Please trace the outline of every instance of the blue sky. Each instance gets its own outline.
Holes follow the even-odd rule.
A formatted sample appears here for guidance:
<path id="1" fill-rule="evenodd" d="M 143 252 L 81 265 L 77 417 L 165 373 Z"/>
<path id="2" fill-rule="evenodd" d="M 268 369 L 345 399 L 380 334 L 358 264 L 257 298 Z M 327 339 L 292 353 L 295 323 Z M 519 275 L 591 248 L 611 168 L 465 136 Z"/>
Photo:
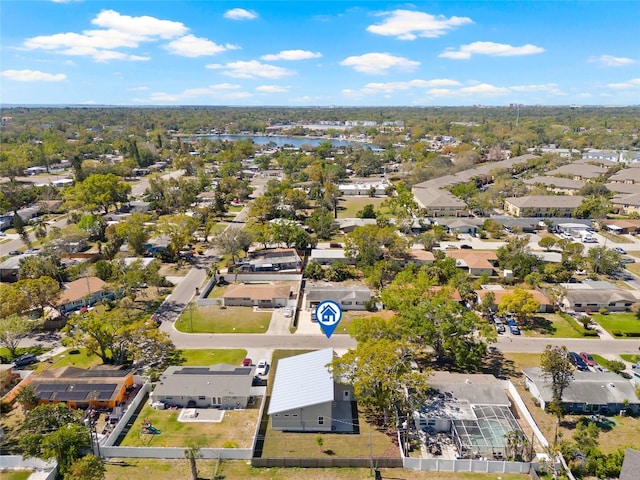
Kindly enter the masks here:
<path id="1" fill-rule="evenodd" d="M 4 104 L 201 105 L 366 106 L 501 105 L 512 103 L 558 105 L 624 105 L 640 103 L 640 1 L 615 2 L 561 1 L 486 1 L 397 3 L 382 1 L 266 1 L 244 2 L 210 1 L 122 1 L 64 0 L 50 1 L 4 0 L 0 6 L 0 101 Z"/>

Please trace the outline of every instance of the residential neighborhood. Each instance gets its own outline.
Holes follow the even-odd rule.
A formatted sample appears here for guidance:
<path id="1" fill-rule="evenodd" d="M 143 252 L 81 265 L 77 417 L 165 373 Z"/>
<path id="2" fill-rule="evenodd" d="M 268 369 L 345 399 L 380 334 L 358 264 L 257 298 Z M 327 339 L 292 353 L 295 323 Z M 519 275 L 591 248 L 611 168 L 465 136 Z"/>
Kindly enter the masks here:
<path id="1" fill-rule="evenodd" d="M 111 469 L 114 459 L 180 460 L 219 468 L 244 462 L 254 469 L 347 467 L 408 476 L 413 472 L 471 472 L 509 477 L 614 478 L 639 448 L 640 362 L 640 223 L 633 201 L 637 154 L 596 157 L 595 148 L 558 149 L 547 145 L 483 145 L 474 125 L 458 126 L 462 133 L 414 134 L 405 120 L 390 130 L 371 120 L 367 136 L 353 116 L 340 124 L 340 137 L 327 135 L 327 125 L 300 122 L 300 142 L 279 148 L 265 131 L 221 141 L 210 129 L 166 128 L 153 139 L 123 145 L 120 123 L 60 131 L 62 145 L 75 145 L 74 138 L 85 138 L 84 158 L 73 167 L 64 149 L 53 150 L 46 162 L 22 154 L 17 141 L 29 111 L 11 111 L 0 132 L 11 148 L 0 164 L 3 218 L 0 242 L 0 348 L 3 391 L 2 454 L 30 462 L 54 460 L 62 476 L 90 454 Z M 85 435 L 64 437 L 80 452 L 73 458 L 45 449 L 51 432 L 71 424 Z M 63 418 L 66 423 L 43 428 L 42 417 Z M 112 138 L 108 153 L 102 153 L 104 138 Z M 424 150 L 422 161 L 407 155 Z M 38 444 L 26 441 L 37 430 Z"/>

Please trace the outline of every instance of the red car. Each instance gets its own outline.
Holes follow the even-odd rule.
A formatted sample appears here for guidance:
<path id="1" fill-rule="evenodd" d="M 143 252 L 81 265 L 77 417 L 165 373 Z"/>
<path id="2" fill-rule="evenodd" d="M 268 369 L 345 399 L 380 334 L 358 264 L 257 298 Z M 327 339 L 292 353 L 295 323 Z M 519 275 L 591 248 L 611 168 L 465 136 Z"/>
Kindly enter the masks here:
<path id="1" fill-rule="evenodd" d="M 252 359 L 248 358 L 245 358 L 242 362 L 242 366 L 248 367 L 246 366 L 252 366 L 253 362 L 252 363 Z"/>
<path id="2" fill-rule="evenodd" d="M 589 353 L 584 352 L 580 352 L 579 355 L 583 360 L 589 367 L 593 367 L 597 366 L 597 363 Z"/>

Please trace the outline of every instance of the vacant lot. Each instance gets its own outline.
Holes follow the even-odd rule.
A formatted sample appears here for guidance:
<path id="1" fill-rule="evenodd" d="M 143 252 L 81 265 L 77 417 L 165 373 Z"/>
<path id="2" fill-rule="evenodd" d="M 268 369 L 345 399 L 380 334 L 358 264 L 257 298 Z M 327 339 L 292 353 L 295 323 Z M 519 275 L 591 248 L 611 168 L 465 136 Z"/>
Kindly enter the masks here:
<path id="1" fill-rule="evenodd" d="M 240 365 L 241 361 L 246 357 L 246 350 L 242 349 L 188 349 L 179 351 L 179 359 L 177 363 L 184 366 L 204 366 L 222 363 L 234 365 Z"/>
<path id="2" fill-rule="evenodd" d="M 245 410 L 225 410 L 223 419 L 221 423 L 196 422 L 177 422 L 180 409 L 166 410 L 157 410 L 145 403 L 135 417 L 135 420 L 129 431 L 121 442 L 120 446 L 131 446 L 180 447 L 188 445 L 192 441 L 204 447 L 217 448 L 250 448 L 253 443 L 253 437 L 258 418 L 261 399 L 256 399 L 256 404 Z M 149 422 L 162 433 L 159 434 L 149 434 L 143 433 L 143 426 L 144 422 Z"/>
<path id="3" fill-rule="evenodd" d="M 557 314 L 545 314 L 534 317 L 532 326 L 523 329 L 523 333 L 527 336 L 536 337 L 579 338 L 599 338 L 597 337 L 584 337 L 570 325 L 569 326 L 568 320 Z M 578 328 L 582 329 L 581 324 Z"/>
<path id="4" fill-rule="evenodd" d="M 338 210 L 338 218 L 354 218 L 357 216 L 357 212 L 363 209 L 365 205 L 372 204 L 375 209 L 380 211 L 384 215 L 389 215 L 389 210 L 385 207 L 381 207 L 381 205 L 387 197 L 376 197 L 360 196 L 358 197 L 347 197 L 339 199 Z"/>
<path id="5" fill-rule="evenodd" d="M 180 317 L 176 323 L 176 328 L 180 331 L 190 333 L 262 333 L 266 332 L 269 326 L 272 314 L 270 311 L 254 312 L 252 307 L 229 307 L 213 306 L 199 307 L 192 303 Z"/>
<path id="6" fill-rule="evenodd" d="M 640 319 L 637 318 L 635 313 L 612 313 L 604 315 L 597 313 L 591 315 L 593 319 L 609 332 L 612 335 L 620 337 L 625 335 L 625 333 L 632 332 L 637 332 L 640 336 Z"/>
<path id="7" fill-rule="evenodd" d="M 38 373 L 51 368 L 60 368 L 70 366 L 87 369 L 102 364 L 102 360 L 96 355 L 88 354 L 86 348 L 72 348 L 44 362 L 37 364 L 35 371 Z"/>
<path id="8" fill-rule="evenodd" d="M 323 469 L 277 468 L 253 468 L 244 461 L 224 461 L 219 464 L 216 478 L 232 480 L 240 479 L 291 480 L 359 480 L 371 478 L 370 469 L 346 468 Z M 185 460 L 134 459 L 111 459 L 107 464 L 106 480 L 126 480 L 146 478 L 168 480 L 183 480 L 191 477 L 189 463 Z M 381 469 L 382 479 L 407 480 L 494 480 L 498 477 L 485 474 L 423 472 L 401 469 Z M 215 462 L 207 460 L 198 460 L 197 465 L 200 479 L 212 479 L 215 468 Z M 529 480 L 529 475 L 499 474 L 501 480 Z"/>

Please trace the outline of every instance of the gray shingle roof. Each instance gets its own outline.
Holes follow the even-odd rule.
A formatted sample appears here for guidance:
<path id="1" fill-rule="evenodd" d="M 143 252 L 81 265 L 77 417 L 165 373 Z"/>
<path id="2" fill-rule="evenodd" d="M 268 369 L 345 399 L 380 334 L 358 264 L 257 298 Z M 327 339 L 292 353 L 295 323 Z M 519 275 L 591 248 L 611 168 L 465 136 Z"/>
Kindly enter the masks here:
<path id="1" fill-rule="evenodd" d="M 254 367 L 242 367 L 226 364 L 218 364 L 213 366 L 197 367 L 191 367 L 175 366 L 169 367 L 164 371 L 155 387 L 154 394 L 160 396 L 182 395 L 187 396 L 249 396 L 255 369 Z"/>
<path id="2" fill-rule="evenodd" d="M 332 361 L 334 354 L 333 349 L 329 348 L 279 360 L 275 377 L 268 414 L 272 414 L 333 401 L 334 397 L 334 382 L 332 373 L 328 370 L 327 365 Z"/>
<path id="3" fill-rule="evenodd" d="M 619 476 L 619 480 L 637 480 L 640 473 L 640 451 L 628 448 L 626 449 L 622 468 Z"/>
<path id="4" fill-rule="evenodd" d="M 612 372 L 587 372 L 575 371 L 573 380 L 565 390 L 563 394 L 563 402 L 572 403 L 585 403 L 591 405 L 622 404 L 627 400 L 631 404 L 640 404 L 633 385 L 627 380 Z M 552 399 L 551 381 L 543 373 L 541 367 L 535 367 L 522 370 L 525 375 L 534 381 L 545 401 L 549 403 Z"/>
<path id="5" fill-rule="evenodd" d="M 309 287 L 307 290 L 307 301 L 316 302 L 316 301 L 331 300 L 335 301 L 339 303 L 342 300 L 352 299 L 358 301 L 367 301 L 371 299 L 371 291 L 366 287 L 360 287 L 354 286 L 352 287 Z"/>

